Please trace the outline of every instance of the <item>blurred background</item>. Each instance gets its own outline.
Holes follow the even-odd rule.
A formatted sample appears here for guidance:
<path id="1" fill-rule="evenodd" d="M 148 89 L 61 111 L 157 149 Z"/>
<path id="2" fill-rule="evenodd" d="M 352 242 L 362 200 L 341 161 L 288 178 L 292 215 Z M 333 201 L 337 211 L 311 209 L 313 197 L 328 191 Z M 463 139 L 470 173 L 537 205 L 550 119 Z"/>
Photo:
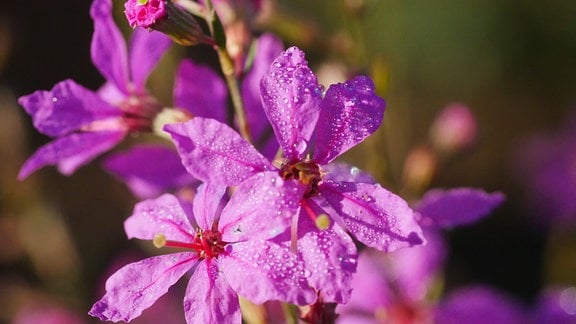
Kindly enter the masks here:
<path id="1" fill-rule="evenodd" d="M 548 199 L 540 198 L 534 178 L 546 157 L 559 161 L 554 154 L 576 152 L 576 138 L 554 141 L 569 131 L 562 131 L 576 108 L 576 2 L 511 0 L 466 2 L 450 0 L 426 1 L 360 0 L 277 0 L 264 2 L 262 12 L 252 27 L 256 33 L 272 31 L 282 38 L 287 46 L 296 45 L 305 51 L 313 69 L 323 80 L 340 81 L 357 74 L 371 74 L 387 104 L 383 128 L 342 158 L 372 173 L 382 184 L 415 200 L 428 188 L 474 187 L 506 193 L 507 201 L 481 222 L 445 232 L 450 247 L 445 273 L 445 290 L 473 283 L 491 284 L 530 306 L 544 288 L 553 285 L 576 286 L 576 209 L 559 212 Z M 63 311 L 61 323 L 91 322 L 86 312 L 102 292 L 103 281 L 113 268 L 146 255 L 139 245 L 126 239 L 121 225 L 136 202 L 124 185 L 99 168 L 98 160 L 67 178 L 48 166 L 20 183 L 15 177 L 24 160 L 49 139 L 37 132 L 16 98 L 40 89 L 47 90 L 61 80 L 71 78 L 90 89 L 97 89 L 104 81 L 90 61 L 89 48 L 92 32 L 88 0 L 30 1 L 8 1 L 0 5 L 0 306 L 0 321 L 9 323 L 27 314 Z M 476 120 L 478 133 L 473 143 L 446 158 L 435 160 L 432 172 L 413 188 L 401 184 L 406 175 L 406 160 L 418 149 L 429 147 L 433 140 L 430 129 L 438 113 L 455 102 L 469 107 Z M 576 158 L 572 157 L 555 187 L 569 197 L 575 196 Z M 159 97 L 169 102 L 171 89 L 162 89 L 167 73 L 156 73 L 150 86 Z M 121 11 L 122 1 L 116 1 L 119 25 L 128 33 Z M 536 143 L 557 147 L 567 144 L 558 150 L 535 149 Z M 416 169 L 427 170 L 426 159 L 416 162 Z M 178 57 L 182 51 L 174 49 L 171 57 Z M 172 67 L 169 56 L 162 65 Z M 179 300 L 173 308 L 181 313 Z M 554 213 L 563 213 L 561 223 Z"/>

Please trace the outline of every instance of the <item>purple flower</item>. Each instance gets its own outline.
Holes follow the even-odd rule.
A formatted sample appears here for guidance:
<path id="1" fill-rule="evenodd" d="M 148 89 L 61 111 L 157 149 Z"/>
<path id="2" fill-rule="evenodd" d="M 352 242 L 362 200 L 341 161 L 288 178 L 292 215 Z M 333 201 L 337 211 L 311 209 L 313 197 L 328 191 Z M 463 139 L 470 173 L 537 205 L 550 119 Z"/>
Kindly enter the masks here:
<path id="1" fill-rule="evenodd" d="M 159 33 L 150 33 L 144 30 L 135 31 L 128 53 L 123 37 L 113 20 L 111 0 L 94 0 L 91 9 L 91 15 L 94 21 L 94 31 L 91 47 L 92 61 L 108 82 L 97 92 L 87 89 L 71 80 L 66 80 L 56 84 L 51 91 L 38 91 L 20 98 L 19 102 L 31 116 L 35 127 L 42 133 L 55 139 L 37 150 L 25 163 L 17 176 L 22 180 L 38 169 L 47 165 L 57 165 L 60 172 L 67 175 L 117 144 L 131 131 L 151 130 L 153 116 L 163 107 L 144 89 L 146 78 L 170 44 L 170 40 Z"/>
<path id="2" fill-rule="evenodd" d="M 514 169 L 525 189 L 528 207 L 541 222 L 547 224 L 572 225 L 576 223 L 576 174 L 576 112 L 572 112 L 563 126 L 554 132 L 546 134 L 539 134 L 524 141 L 516 153 Z"/>
<path id="3" fill-rule="evenodd" d="M 323 92 L 300 50 L 292 47 L 280 55 L 269 68 L 261 81 L 261 92 L 264 108 L 283 153 L 283 157 L 275 166 L 228 126 L 214 120 L 197 117 L 186 123 L 168 125 L 164 128 L 172 137 L 189 172 L 202 181 L 227 185 L 236 185 L 253 174 L 262 173 L 282 177 L 284 185 L 296 185 L 303 194 L 295 200 L 301 207 L 300 212 L 323 224 L 329 214 L 339 226 L 351 232 L 361 243 L 386 251 L 423 243 L 421 231 L 413 216 L 413 212 L 404 200 L 378 185 L 358 182 L 334 181 L 325 175 L 322 168 L 341 154 L 362 141 L 379 127 L 384 113 L 384 101 L 374 93 L 374 83 L 363 75 L 345 83 L 332 85 L 323 97 Z"/>
<path id="4" fill-rule="evenodd" d="M 124 181 L 135 196 L 141 199 L 153 198 L 167 192 L 178 192 L 186 188 L 192 189 L 198 185 L 199 181 L 192 177 L 181 164 L 181 160 L 176 150 L 165 145 L 153 144 L 135 146 L 126 151 L 110 155 L 104 162 L 104 168 L 118 178 Z"/>
<path id="5" fill-rule="evenodd" d="M 241 323 L 241 317 L 237 293 L 255 303 L 262 303 L 268 300 L 279 300 L 300 305 L 312 303 L 316 298 L 316 294 L 308 285 L 303 264 L 291 250 L 269 240 L 285 229 L 290 218 L 296 208 L 293 197 L 302 194 L 295 186 L 290 190 L 285 191 L 268 177 L 257 175 L 246 180 L 222 209 L 221 203 L 225 187 L 216 187 L 204 184 L 199 187 L 193 206 L 193 215 L 187 215 L 182 209 L 176 197 L 167 194 L 153 200 L 146 200 L 136 205 L 134 212 L 125 222 L 125 229 L 129 237 L 154 241 L 155 246 L 181 248 L 184 252 L 155 256 L 123 267 L 110 277 L 106 283 L 106 294 L 90 309 L 90 314 L 103 320 L 128 321 L 140 315 L 143 310 L 149 307 L 181 277 L 192 271 L 184 299 L 185 316 L 188 323 Z M 273 216 L 262 222 L 262 210 L 274 211 Z M 278 200 L 276 196 L 286 197 Z M 278 177 L 275 181 L 283 181 Z"/>
<path id="6" fill-rule="evenodd" d="M 433 315 L 434 304 L 427 299 L 442 270 L 446 256 L 446 244 L 441 235 L 440 229 L 469 224 L 487 215 L 505 199 L 501 193 L 487 193 L 481 190 L 468 188 L 458 188 L 449 190 L 431 189 L 416 205 L 415 209 L 418 220 L 423 229 L 428 244 L 399 250 L 387 254 L 371 249 L 364 250 L 359 257 L 357 272 L 352 282 L 354 288 L 350 301 L 339 309 L 341 315 L 339 323 L 375 323 L 383 319 L 395 323 L 430 322 Z"/>
<path id="7" fill-rule="evenodd" d="M 163 0 L 129 0 L 124 3 L 126 16 L 131 27 L 140 26 L 144 28 L 149 28 L 159 19 L 163 18 L 166 14 L 165 7 L 167 2 Z"/>

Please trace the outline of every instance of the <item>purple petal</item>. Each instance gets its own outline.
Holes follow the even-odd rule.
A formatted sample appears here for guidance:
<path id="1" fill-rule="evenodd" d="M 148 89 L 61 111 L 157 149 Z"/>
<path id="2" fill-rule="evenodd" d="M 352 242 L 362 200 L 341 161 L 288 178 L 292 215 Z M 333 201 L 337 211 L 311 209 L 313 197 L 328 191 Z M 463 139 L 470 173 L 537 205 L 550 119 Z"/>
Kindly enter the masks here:
<path id="1" fill-rule="evenodd" d="M 270 66 L 276 57 L 281 54 L 284 48 L 281 40 L 270 33 L 266 33 L 259 37 L 256 44 L 256 49 L 252 67 L 241 84 L 242 96 L 244 100 L 247 118 L 252 136 L 256 142 L 262 142 L 262 138 L 269 132 L 268 136 L 272 136 L 272 131 L 271 126 L 263 110 L 262 101 L 260 94 L 260 83 L 266 71 Z"/>
<path id="2" fill-rule="evenodd" d="M 339 183 L 330 183 L 325 181 L 321 184 L 319 189 L 322 195 L 337 213 L 336 219 L 346 228 L 361 242 L 382 251 L 389 252 L 404 247 L 423 244 L 424 240 L 421 229 L 414 218 L 414 213 L 403 199 L 397 196 L 378 185 L 345 182 Z"/>
<path id="3" fill-rule="evenodd" d="M 216 119 L 221 122 L 226 122 L 227 102 L 227 88 L 221 77 L 208 67 L 199 65 L 190 60 L 183 60 L 178 71 L 175 81 L 174 88 L 174 101 L 177 107 L 185 109 L 194 116 Z"/>
<path id="4" fill-rule="evenodd" d="M 287 247 L 268 241 L 251 240 L 245 242 L 228 245 L 227 255 L 219 258 L 220 268 L 224 273 L 231 287 L 240 295 L 255 303 L 259 304 L 271 300 L 277 300 L 300 305 L 305 305 L 314 302 L 317 294 L 308 286 L 306 278 L 308 274 L 304 268 L 303 262 Z"/>
<path id="5" fill-rule="evenodd" d="M 323 179 L 329 180 L 333 182 L 359 182 L 363 183 L 376 184 L 376 181 L 369 173 L 359 169 L 359 168 L 349 165 L 345 163 L 337 162 L 333 162 L 322 166 L 322 170 L 325 174 Z"/>
<path id="6" fill-rule="evenodd" d="M 212 119 L 208 119 L 196 117 L 185 123 L 165 125 L 164 130 L 171 135 L 182 159 L 182 163 L 191 174 L 202 181 L 225 185 L 235 185 L 257 172 L 275 168 L 255 148 L 227 125 Z"/>
<path id="7" fill-rule="evenodd" d="M 359 143 L 378 129 L 382 121 L 386 102 L 375 93 L 374 84 L 371 79 L 365 76 L 358 76 L 352 80 L 330 86 L 322 103 L 315 134 L 315 143 L 314 160 L 324 165 Z"/>
<path id="8" fill-rule="evenodd" d="M 90 14 L 94 21 L 94 32 L 91 44 L 91 57 L 94 64 L 105 78 L 115 84 L 117 88 L 126 93 L 128 93 L 127 85 L 129 84 L 128 59 L 126 45 L 125 41 L 120 31 L 115 24 L 112 14 L 112 0 L 95 0 L 91 7 Z"/>
<path id="9" fill-rule="evenodd" d="M 63 136 L 95 121 L 118 116 L 122 114 L 121 110 L 106 103 L 94 92 L 85 88 L 71 80 L 65 80 L 58 83 L 49 91 L 45 91 L 39 90 L 29 95 L 20 97 L 19 102 L 31 116 L 35 127 L 43 134 L 53 137 Z"/>
<path id="10" fill-rule="evenodd" d="M 357 252 L 356 247 L 349 235 L 344 232 L 341 227 L 336 224 L 325 230 L 319 231 L 310 218 L 302 214 L 299 216 L 298 231 L 306 234 L 298 238 L 298 250 L 301 254 L 307 269 L 311 270 L 308 279 L 311 286 L 320 292 L 325 302 L 329 302 L 346 303 L 350 297 L 352 289 L 352 279 L 353 275 L 356 271 L 357 259 Z"/>
<path id="11" fill-rule="evenodd" d="M 260 172 L 244 181 L 238 186 L 234 194 L 223 210 L 219 223 L 219 227 L 222 233 L 222 240 L 229 242 L 236 242 L 245 240 L 264 239 L 269 239 L 283 232 L 291 223 L 292 218 L 297 214 L 300 200 L 306 188 L 295 181 L 284 181 L 275 170 L 269 172 Z"/>
<path id="12" fill-rule="evenodd" d="M 197 268 L 189 281 L 184 300 L 184 310 L 187 323 L 241 323 L 241 315 L 239 302 L 237 294 L 229 285 L 217 266 L 216 261 L 207 261 L 199 263 Z"/>
<path id="13" fill-rule="evenodd" d="M 89 314 L 102 320 L 117 321 L 129 321 L 139 316 L 143 310 L 147 309 L 159 298 L 166 293 L 173 284 L 188 271 L 192 268 L 197 259 L 196 253 L 176 253 L 172 254 L 153 257 L 137 262 L 126 265 L 111 276 L 106 282 L 106 294 L 97 302 L 93 306 Z"/>
<path id="14" fill-rule="evenodd" d="M 279 143 L 283 150 L 285 156 L 289 159 L 299 159 L 305 151 L 317 121 L 321 102 L 321 89 L 318 84 L 316 77 L 308 67 L 302 51 L 295 47 L 291 47 L 280 55 L 270 67 L 262 79 L 261 84 L 261 92 L 264 109 L 271 123 Z"/>
<path id="15" fill-rule="evenodd" d="M 347 319 L 354 314 L 367 314 L 362 318 L 367 322 L 376 323 L 374 316 L 379 309 L 386 309 L 392 305 L 395 301 L 394 293 L 389 284 L 386 274 L 388 270 L 388 261 L 385 254 L 379 251 L 367 248 L 361 252 L 358 258 L 358 262 L 357 271 L 352 281 L 353 288 L 350 300 L 345 304 L 337 308 L 343 319 Z M 351 321 L 344 320 L 345 323 L 355 323 Z"/>
<path id="16" fill-rule="evenodd" d="M 191 176 L 182 165 L 180 157 L 174 149 L 161 145 L 141 145 L 135 146 L 124 152 L 115 154 L 108 157 L 104 162 L 104 168 L 127 184 L 134 195 L 141 199 L 154 198 L 166 192 L 195 184 L 198 180 Z"/>
<path id="17" fill-rule="evenodd" d="M 136 89 L 141 90 L 145 89 L 145 84 L 148 77 L 162 56 L 168 49 L 172 43 L 169 37 L 157 31 L 151 31 L 141 28 L 136 28 L 132 36 L 130 44 L 129 61 L 130 66 L 131 80 L 136 88 Z"/>
<path id="18" fill-rule="evenodd" d="M 124 228 L 128 238 L 136 238 L 144 240 L 153 240 L 157 234 L 163 234 L 167 240 L 179 242 L 192 242 L 196 231 L 193 228 L 187 216 L 184 212 L 177 198 L 170 194 L 165 194 L 157 198 L 146 200 L 136 204 L 133 213 L 124 223 Z"/>
<path id="19" fill-rule="evenodd" d="M 22 180 L 29 176 L 33 172 L 47 165 L 56 165 L 61 173 L 65 175 L 69 175 L 76 171 L 76 169 L 92 160 L 104 152 L 107 151 L 119 143 L 125 136 L 125 132 L 121 131 L 104 131 L 98 132 L 75 133 L 55 140 L 41 147 L 27 160 L 19 171 L 18 178 Z"/>
<path id="20" fill-rule="evenodd" d="M 447 249 L 441 235 L 435 231 L 425 231 L 426 245 L 418 246 L 396 250 L 386 255 L 389 257 L 389 264 L 387 269 L 390 279 L 395 281 L 396 288 L 404 299 L 414 301 L 417 303 L 423 300 L 433 287 L 437 276 L 442 270 L 446 256 Z"/>
<path id="21" fill-rule="evenodd" d="M 226 186 L 217 186 L 205 183 L 204 183 L 198 187 L 196 195 L 193 202 L 193 211 L 198 226 L 203 229 L 211 229 L 219 207 L 226 190 Z"/>
<path id="22" fill-rule="evenodd" d="M 422 218 L 420 222 L 423 225 L 430 225 L 445 228 L 473 223 L 488 214 L 502 203 L 506 197 L 501 192 L 489 193 L 479 189 L 467 188 L 456 188 L 458 189 L 444 190 L 435 189 L 427 192 L 418 204 L 415 210 L 420 213 Z"/>
<path id="23" fill-rule="evenodd" d="M 437 308 L 434 315 L 434 323 L 462 323 L 473 324 L 496 323 L 519 324 L 530 322 L 524 315 L 525 311 L 518 303 L 499 291 L 483 286 L 471 286 L 473 287 L 462 288 L 450 294 Z"/>

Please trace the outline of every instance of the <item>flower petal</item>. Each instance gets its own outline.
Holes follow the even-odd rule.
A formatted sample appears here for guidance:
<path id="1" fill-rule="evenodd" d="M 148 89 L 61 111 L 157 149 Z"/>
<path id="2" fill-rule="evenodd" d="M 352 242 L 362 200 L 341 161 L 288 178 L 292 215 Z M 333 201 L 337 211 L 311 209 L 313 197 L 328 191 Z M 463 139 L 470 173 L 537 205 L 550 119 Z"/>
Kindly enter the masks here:
<path id="1" fill-rule="evenodd" d="M 95 0 L 91 7 L 90 14 L 94 21 L 94 32 L 91 44 L 91 57 L 94 64 L 105 78 L 115 84 L 118 89 L 125 93 L 128 93 L 127 86 L 129 82 L 128 61 L 126 43 L 112 16 L 112 0 Z"/>
<path id="2" fill-rule="evenodd" d="M 106 282 L 106 294 L 92 306 L 89 314 L 102 320 L 115 321 L 129 321 L 139 316 L 143 310 L 147 309 L 159 298 L 164 295 L 173 284 L 188 271 L 192 268 L 197 259 L 196 253 L 176 253 L 175 254 L 156 256 L 126 265 L 111 276 Z"/>
<path id="3" fill-rule="evenodd" d="M 259 239 L 269 239 L 283 232 L 290 224 L 293 217 L 297 214 L 300 200 L 305 190 L 304 186 L 299 185 L 296 181 L 284 181 L 275 170 L 268 172 L 260 172 L 244 181 L 240 184 L 223 210 L 219 222 L 219 227 L 224 241 L 231 242 Z"/>
<path id="4" fill-rule="evenodd" d="M 20 97 L 18 103 L 24 107 L 28 114 L 32 117 L 35 128 L 43 134 L 53 137 L 63 136 L 79 129 L 83 126 L 87 125 L 94 121 L 114 117 L 121 115 L 121 110 L 106 103 L 94 92 L 85 88 L 71 80 L 65 80 L 58 83 L 49 91 L 40 90 L 28 95 Z"/>
<path id="5" fill-rule="evenodd" d="M 232 289 L 220 272 L 215 261 L 208 261 L 204 262 L 200 262 L 189 282 L 184 300 L 184 310 L 187 323 L 241 323 L 241 315 L 238 295 Z"/>
<path id="6" fill-rule="evenodd" d="M 18 176 L 20 180 L 24 179 L 37 170 L 48 165 L 57 165 L 59 171 L 65 175 L 70 175 L 79 167 L 89 162 L 104 152 L 110 149 L 120 142 L 125 137 L 125 132 L 121 131 L 104 131 L 100 132 L 73 133 L 70 135 L 57 139 L 39 148 L 24 164 L 20 170 Z"/>
<path id="7" fill-rule="evenodd" d="M 420 201 L 415 209 L 422 217 L 420 223 L 424 225 L 430 225 L 445 228 L 473 223 L 488 214 L 505 200 L 505 195 L 499 192 L 488 193 L 480 189 L 468 188 L 457 188 L 449 190 L 442 190 L 436 189 L 428 191 Z"/>
<path id="8" fill-rule="evenodd" d="M 135 29 L 130 42 L 129 54 L 130 74 L 131 80 L 137 90 L 144 90 L 146 81 L 148 77 L 160 59 L 172 44 L 172 42 L 168 36 L 156 31 L 151 31 L 141 28 L 135 28 Z"/>
<path id="9" fill-rule="evenodd" d="M 325 181 L 318 187 L 321 194 L 336 212 L 336 221 L 349 230 L 360 242 L 385 252 L 389 252 L 402 247 L 424 244 L 422 231 L 414 218 L 414 213 L 403 199 L 397 196 L 378 185 L 346 182 L 332 183 Z"/>
<path id="10" fill-rule="evenodd" d="M 187 216 L 183 210 L 177 198 L 170 194 L 165 194 L 155 199 L 151 199 L 140 202 L 136 204 L 132 215 L 125 220 L 124 227 L 128 238 L 136 238 L 144 240 L 153 240 L 158 233 L 163 234 L 168 240 L 180 242 L 192 242 L 195 232 Z"/>
<path id="11" fill-rule="evenodd" d="M 259 37 L 256 43 L 256 49 L 251 69 L 246 75 L 241 85 L 242 94 L 245 104 L 246 113 L 252 137 L 257 144 L 266 142 L 263 137 L 267 136 L 272 137 L 272 129 L 270 123 L 263 110 L 262 101 L 260 93 L 260 83 L 266 71 L 270 66 L 276 57 L 281 54 L 284 48 L 281 40 L 270 33 L 265 33 Z M 276 152 L 278 148 L 276 144 Z"/>
<path id="12" fill-rule="evenodd" d="M 216 119 L 221 122 L 226 122 L 227 100 L 227 88 L 223 81 L 213 70 L 206 66 L 199 65 L 190 60 L 183 60 L 178 70 L 174 85 L 174 101 L 177 107 L 186 109 L 194 116 Z"/>
<path id="13" fill-rule="evenodd" d="M 196 195 L 193 202 L 193 211 L 198 226 L 203 229 L 211 229 L 219 207 L 226 190 L 226 186 L 218 186 L 207 183 L 204 183 L 198 187 Z"/>
<path id="14" fill-rule="evenodd" d="M 260 88 L 265 112 L 272 125 L 276 137 L 287 159 L 299 159 L 305 151 L 317 121 L 321 102 L 321 89 L 315 76 L 309 68 L 303 52 L 295 47 L 291 47 L 280 55 L 270 67 L 262 79 Z"/>
<path id="15" fill-rule="evenodd" d="M 389 261 L 386 254 L 370 248 L 362 250 L 359 256 L 357 270 L 352 282 L 354 288 L 352 292 L 350 300 L 345 304 L 337 308 L 343 319 L 347 319 L 354 314 L 363 315 L 365 321 L 371 320 L 370 323 L 376 323 L 374 316 L 379 309 L 386 309 L 394 304 L 396 296 L 388 281 L 393 278 L 388 278 L 387 274 Z M 351 321 L 344 320 L 345 323 L 355 323 Z"/>
<path id="16" fill-rule="evenodd" d="M 531 321 L 525 316 L 526 311 L 519 302 L 511 298 L 505 294 L 495 289 L 485 286 L 478 285 L 457 289 L 459 290 L 453 292 L 439 304 L 435 310 L 434 319 L 434 323 L 468 323 L 472 324 L 493 323 L 506 323 L 515 324 L 528 323 Z"/>
<path id="17" fill-rule="evenodd" d="M 127 184 L 134 195 L 141 199 L 154 198 L 166 192 L 192 185 L 198 182 L 195 178 L 191 176 L 181 164 L 181 160 L 176 151 L 172 148 L 162 145 L 139 145 L 133 147 L 126 151 L 109 156 L 104 162 L 104 168 Z"/>
<path id="18" fill-rule="evenodd" d="M 323 179 L 329 180 L 333 182 L 360 182 L 365 183 L 376 184 L 376 180 L 369 173 L 358 168 L 341 162 L 333 162 L 322 166 L 322 170 L 325 174 Z"/>
<path id="19" fill-rule="evenodd" d="M 255 303 L 259 304 L 271 300 L 277 300 L 300 305 L 312 304 L 316 298 L 316 293 L 308 286 L 306 278 L 307 273 L 301 259 L 287 247 L 268 241 L 251 240 L 244 242 L 228 245 L 227 254 L 219 258 L 220 267 L 231 287 L 240 295 Z"/>
<path id="20" fill-rule="evenodd" d="M 182 163 L 191 174 L 202 181 L 225 185 L 235 185 L 257 172 L 274 169 L 272 165 L 252 145 L 247 142 L 237 133 L 227 125 L 212 119 L 196 117 L 186 123 L 172 124 L 167 125 L 163 128 L 171 135 L 182 159 Z"/>
<path id="21" fill-rule="evenodd" d="M 359 143 L 378 129 L 382 121 L 386 102 L 375 93 L 375 86 L 371 79 L 365 76 L 359 76 L 351 80 L 330 86 L 323 100 L 314 137 L 315 143 L 314 160 L 324 165 Z"/>
<path id="22" fill-rule="evenodd" d="M 339 225 L 332 223 L 329 229 L 322 230 L 318 230 L 310 218 L 305 215 L 301 214 L 299 220 L 298 227 L 298 231 L 306 234 L 298 238 L 298 250 L 301 254 L 305 263 L 306 267 L 310 272 L 308 279 L 311 286 L 320 292 L 324 302 L 346 303 L 350 297 L 352 289 L 352 279 L 353 275 L 356 271 L 357 259 L 357 250 L 355 245 L 350 237 Z"/>

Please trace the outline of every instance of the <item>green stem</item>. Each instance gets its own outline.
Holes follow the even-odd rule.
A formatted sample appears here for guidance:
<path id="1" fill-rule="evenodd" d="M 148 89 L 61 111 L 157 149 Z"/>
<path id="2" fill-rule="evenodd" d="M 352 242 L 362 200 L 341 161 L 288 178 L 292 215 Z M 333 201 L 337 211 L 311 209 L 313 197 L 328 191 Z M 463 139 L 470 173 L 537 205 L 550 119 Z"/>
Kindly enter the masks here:
<path id="1" fill-rule="evenodd" d="M 214 48 L 217 52 L 221 70 L 225 78 L 233 106 L 236 119 L 241 136 L 248 141 L 251 142 L 251 138 L 250 131 L 240 90 L 239 83 L 234 70 L 234 64 L 229 54 L 224 46 L 215 45 Z M 216 37 L 215 32 L 214 23 L 216 18 L 214 17 L 215 13 L 211 0 L 205 0 L 205 19 L 208 25 L 212 37 Z"/>
<path id="2" fill-rule="evenodd" d="M 227 51 L 215 45 L 216 52 L 217 51 L 221 69 L 226 81 L 227 87 L 228 87 L 240 133 L 243 138 L 250 142 L 251 142 L 250 132 L 240 91 L 239 84 L 234 71 L 234 65 Z"/>

